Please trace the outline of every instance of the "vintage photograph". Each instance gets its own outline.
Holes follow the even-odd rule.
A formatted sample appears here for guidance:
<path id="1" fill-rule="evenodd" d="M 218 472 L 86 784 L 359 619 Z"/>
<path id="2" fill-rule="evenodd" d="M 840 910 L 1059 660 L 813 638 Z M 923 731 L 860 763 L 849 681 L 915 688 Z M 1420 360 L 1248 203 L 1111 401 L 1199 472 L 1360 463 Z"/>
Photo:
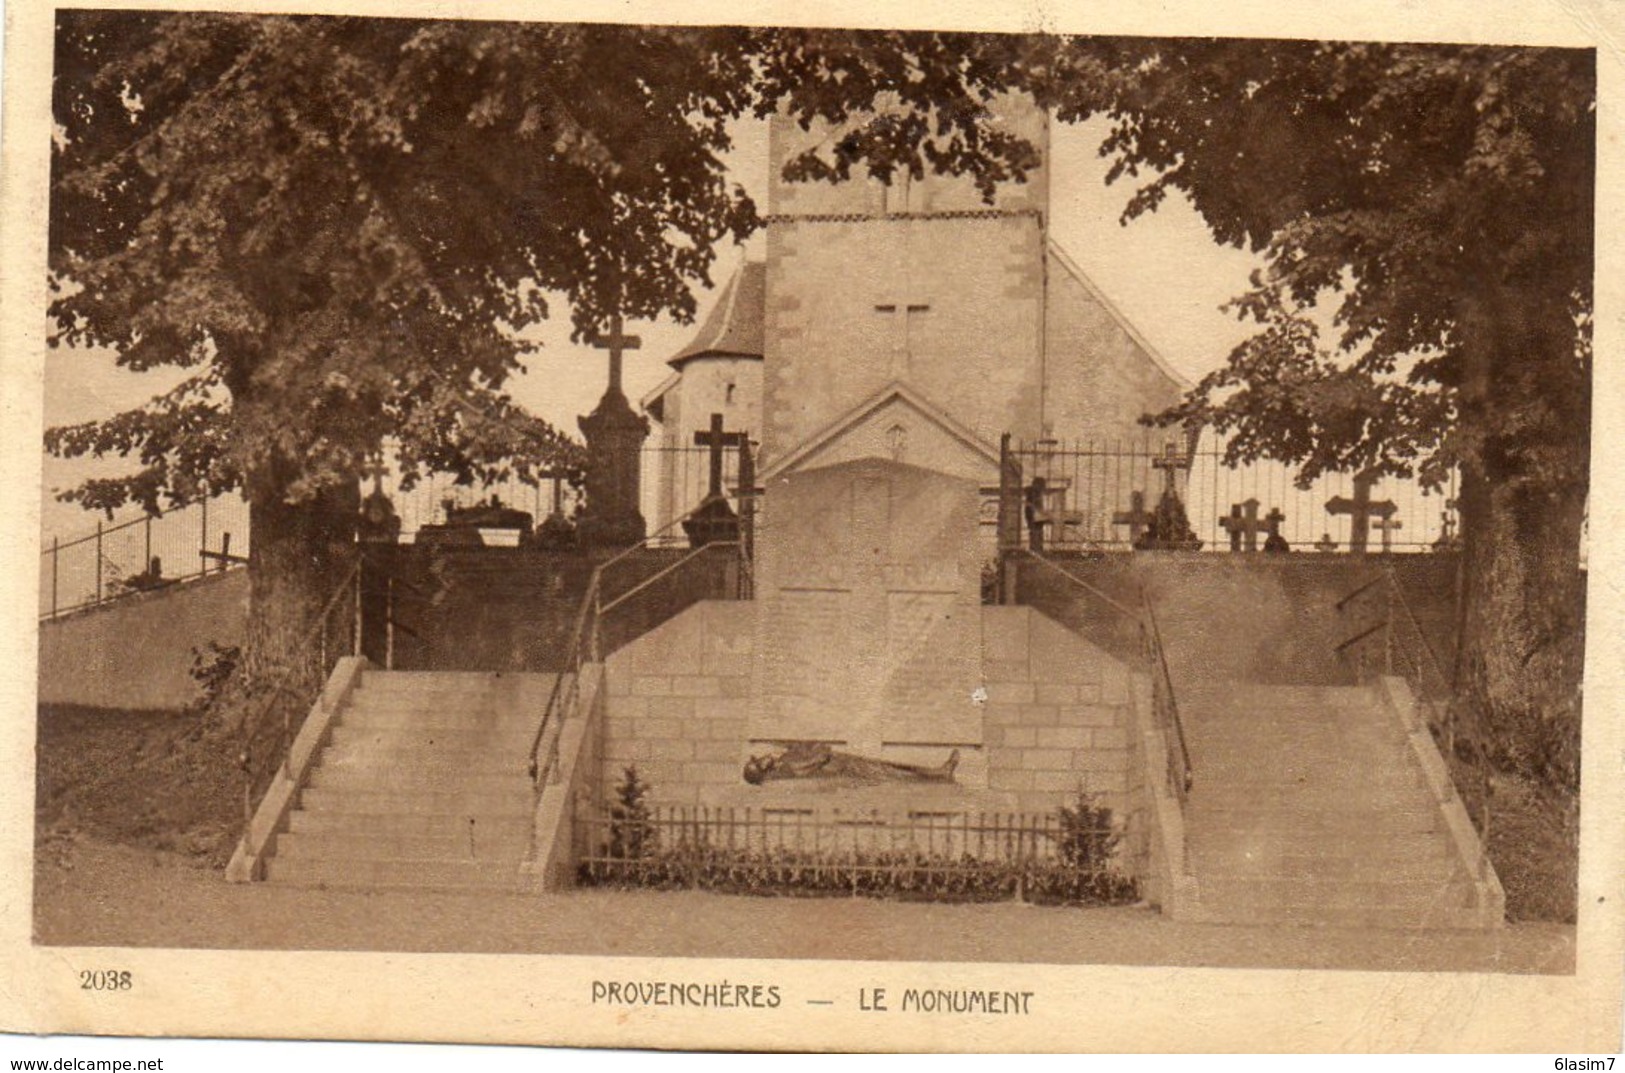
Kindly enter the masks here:
<path id="1" fill-rule="evenodd" d="M 48 222 L 40 459 L 32 897 L 34 947 L 764 959 L 750 980 L 662 970 L 604 975 L 578 998 L 594 1010 L 814 1007 L 848 1002 L 774 982 L 773 960 L 1574 976 L 1582 947 L 1581 787 L 1592 438 L 1598 50 L 1558 45 L 558 21 L 61 8 L 50 15 Z M 918 1014 L 1021 1018 L 1040 991 L 1007 981 L 897 989 L 884 1002 Z M 92 990 L 132 986 L 111 961 L 84 967 Z"/>

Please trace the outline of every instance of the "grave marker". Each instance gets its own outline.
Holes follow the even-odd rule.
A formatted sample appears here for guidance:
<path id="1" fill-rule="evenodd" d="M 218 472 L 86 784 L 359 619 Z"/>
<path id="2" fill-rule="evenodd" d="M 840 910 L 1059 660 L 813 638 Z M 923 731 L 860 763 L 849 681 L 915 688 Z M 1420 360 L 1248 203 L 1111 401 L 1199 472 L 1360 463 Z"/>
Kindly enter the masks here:
<path id="1" fill-rule="evenodd" d="M 1232 553 L 1244 551 L 1250 553 L 1257 552 L 1257 536 L 1260 530 L 1266 527 L 1258 517 L 1259 501 L 1255 498 L 1250 498 L 1240 504 L 1233 504 L 1229 516 L 1221 516 L 1217 523 L 1229 533 Z"/>
<path id="2" fill-rule="evenodd" d="M 709 430 L 697 430 L 694 434 L 694 444 L 709 448 L 709 482 L 707 495 L 691 516 L 683 521 L 682 526 L 693 548 L 716 542 L 739 540 L 740 534 L 739 517 L 729 503 L 722 487 L 723 453 L 726 447 L 744 448 L 748 441 L 747 433 L 723 430 L 723 414 L 715 412 L 710 415 Z"/>
<path id="3" fill-rule="evenodd" d="M 1374 516 L 1386 520 L 1398 511 L 1397 505 L 1388 500 L 1374 501 L 1369 496 L 1378 479 L 1376 471 L 1367 469 L 1354 477 L 1354 494 L 1352 498 L 1337 496 L 1327 501 L 1325 508 L 1330 515 L 1351 515 L 1350 553 L 1365 554 L 1368 548 L 1370 520 Z"/>
<path id="4" fill-rule="evenodd" d="M 1131 545 L 1138 545 L 1145 530 L 1155 518 L 1155 514 L 1146 509 L 1144 493 L 1136 489 L 1130 495 L 1130 510 L 1114 512 L 1112 519 L 1114 526 L 1129 526 Z"/>
<path id="5" fill-rule="evenodd" d="M 623 352 L 641 348 L 639 336 L 625 334 L 621 317 L 618 313 L 610 318 L 608 333 L 593 335 L 589 345 L 609 351 L 609 380 L 604 394 L 593 412 L 577 420 L 587 442 L 586 501 L 579 529 L 580 540 L 587 545 L 626 546 L 641 541 L 647 531 L 640 509 L 640 450 L 649 430 L 648 420 L 633 411 L 621 386 Z"/>

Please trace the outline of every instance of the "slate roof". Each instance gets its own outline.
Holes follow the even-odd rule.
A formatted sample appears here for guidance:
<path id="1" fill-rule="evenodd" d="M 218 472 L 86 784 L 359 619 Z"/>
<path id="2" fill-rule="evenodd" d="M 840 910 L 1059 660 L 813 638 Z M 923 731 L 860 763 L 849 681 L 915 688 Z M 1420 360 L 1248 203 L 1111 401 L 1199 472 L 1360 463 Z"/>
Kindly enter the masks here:
<path id="1" fill-rule="evenodd" d="M 764 354 L 765 262 L 747 260 L 730 280 L 697 334 L 689 344 L 668 360 L 668 364 L 679 369 L 688 361 L 700 357 L 714 355 L 760 357 Z"/>

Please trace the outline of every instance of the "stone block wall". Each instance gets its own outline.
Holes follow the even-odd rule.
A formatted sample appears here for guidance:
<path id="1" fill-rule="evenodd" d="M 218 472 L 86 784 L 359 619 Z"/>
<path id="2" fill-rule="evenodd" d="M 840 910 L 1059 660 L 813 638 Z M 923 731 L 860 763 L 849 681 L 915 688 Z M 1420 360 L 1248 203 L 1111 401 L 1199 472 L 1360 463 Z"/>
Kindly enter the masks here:
<path id="1" fill-rule="evenodd" d="M 984 607 L 984 637 L 986 668 L 985 732 L 989 790 L 1012 794 L 1023 811 L 1047 812 L 1072 801 L 1080 788 L 1096 795 L 1121 818 L 1137 807 L 1137 760 L 1133 750 L 1129 667 L 1043 615 L 1026 607 Z"/>
<path id="2" fill-rule="evenodd" d="M 650 804 L 692 805 L 700 802 L 707 788 L 736 787 L 740 784 L 748 717 L 755 607 L 752 603 L 709 601 L 698 604 L 615 652 L 606 662 L 602 765 L 604 798 L 611 801 L 626 767 L 635 765 L 641 778 L 650 784 Z"/>

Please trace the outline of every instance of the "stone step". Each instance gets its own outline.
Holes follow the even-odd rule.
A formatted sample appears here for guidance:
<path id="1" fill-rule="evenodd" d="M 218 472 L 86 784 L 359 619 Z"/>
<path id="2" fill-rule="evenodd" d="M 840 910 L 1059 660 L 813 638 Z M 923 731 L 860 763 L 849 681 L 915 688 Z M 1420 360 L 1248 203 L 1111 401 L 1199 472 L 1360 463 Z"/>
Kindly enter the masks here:
<path id="1" fill-rule="evenodd" d="M 482 684 L 527 684 L 550 681 L 553 675 L 545 672 L 460 671 L 448 670 L 384 670 L 372 669 L 364 672 L 361 678 L 362 689 L 378 686 L 436 684 L 461 687 Z"/>
<path id="2" fill-rule="evenodd" d="M 294 885 L 342 889 L 388 890 L 520 890 L 522 883 L 519 861 L 476 861 L 449 859 L 397 860 L 339 860 L 274 857 L 267 861 L 267 879 Z"/>
<path id="3" fill-rule="evenodd" d="M 347 725 L 341 721 L 331 732 L 329 749 L 394 751 L 405 750 L 445 750 L 506 755 L 526 755 L 534 740 L 536 725 L 486 728 L 398 726 L 388 727 Z"/>
<path id="4" fill-rule="evenodd" d="M 1188 859 L 1193 870 L 1205 884 L 1208 880 L 1278 878 L 1292 877 L 1319 880 L 1379 882 L 1442 882 L 1462 878 L 1459 865 L 1443 840 L 1438 840 L 1436 849 L 1423 854 L 1377 853 L 1363 854 L 1263 851 L 1259 849 L 1218 852 L 1210 849 L 1194 850 Z"/>
<path id="5" fill-rule="evenodd" d="M 1199 803 L 1194 793 L 1187 814 L 1187 827 L 1193 833 L 1209 834 L 1230 831 L 1269 833 L 1316 833 L 1340 835 L 1418 833 L 1436 830 L 1440 823 L 1438 808 L 1424 807 L 1384 811 L 1354 810 L 1333 807 L 1293 808 Z"/>
<path id="6" fill-rule="evenodd" d="M 1264 741 L 1312 745 L 1347 743 L 1402 743 L 1406 738 L 1397 721 L 1328 721 L 1317 717 L 1228 719 L 1215 718 L 1203 712 L 1182 713 L 1180 717 L 1188 735 L 1194 734 L 1220 742 L 1242 743 Z"/>
<path id="7" fill-rule="evenodd" d="M 1273 784 L 1257 783 L 1233 784 L 1204 772 L 1201 809 L 1269 808 L 1290 815 L 1302 810 L 1324 811 L 1341 810 L 1346 812 L 1402 810 L 1419 811 L 1430 809 L 1435 804 L 1426 789 L 1418 783 L 1409 784 L 1375 783 L 1365 785 L 1342 781 Z"/>
<path id="8" fill-rule="evenodd" d="M 529 817 L 534 810 L 534 800 L 529 789 L 520 792 L 486 793 L 467 791 L 433 792 L 396 791 L 372 792 L 311 788 L 302 791 L 300 805 L 305 811 L 376 815 L 402 813 L 473 817 L 477 819 Z"/>
<path id="9" fill-rule="evenodd" d="M 1261 908 L 1295 908 L 1329 910 L 1410 909 L 1465 909 L 1471 906 L 1473 887 L 1464 879 L 1451 879 L 1441 882 L 1363 881 L 1340 879 L 1230 877 L 1200 877 L 1199 898 L 1203 904 L 1225 909 L 1248 907 Z"/>
<path id="10" fill-rule="evenodd" d="M 1317 704 L 1330 703 L 1354 705 L 1369 705 L 1372 694 L 1368 688 L 1357 686 L 1269 684 L 1233 679 L 1198 679 L 1193 676 L 1187 682 L 1179 683 L 1179 696 L 1192 696 L 1234 705 L 1273 704 Z"/>
<path id="11" fill-rule="evenodd" d="M 414 746 L 391 748 L 380 742 L 351 742 L 328 747 L 322 753 L 316 770 L 346 771 L 391 770 L 417 772 L 430 776 L 447 771 L 489 774 L 523 774 L 529 771 L 529 758 L 524 748 L 504 749 L 459 749 L 437 746 Z"/>
<path id="12" fill-rule="evenodd" d="M 346 707 L 340 716 L 339 725 L 363 729 L 432 729 L 509 732 L 518 732 L 528 727 L 533 731 L 543 716 L 541 710 L 485 711 L 471 711 L 452 707 L 430 710 L 403 710 L 395 708 L 366 708 Z"/>
<path id="13" fill-rule="evenodd" d="M 1263 734 L 1250 739 L 1211 736 L 1198 730 L 1186 733 L 1187 745 L 1193 757 L 1214 768 L 1228 767 L 1259 772 L 1282 768 L 1294 768 L 1306 772 L 1355 767 L 1375 772 L 1404 770 L 1415 763 L 1404 742 L 1397 739 L 1377 739 L 1307 740 L 1303 738 L 1275 740 Z"/>
<path id="14" fill-rule="evenodd" d="M 1190 829 L 1190 858 L 1201 874 L 1199 862 L 1219 866 L 1218 862 L 1244 861 L 1253 858 L 1350 856 L 1381 860 L 1437 860 L 1454 858 L 1454 848 L 1443 828 L 1405 832 L 1369 831 L 1344 832 L 1331 839 L 1324 830 L 1313 828 L 1285 829 L 1278 825 L 1272 829 L 1194 825 Z"/>
<path id="15" fill-rule="evenodd" d="M 1196 757 L 1193 753 L 1193 761 L 1201 760 L 1199 767 L 1207 787 L 1263 786 L 1316 786 L 1353 788 L 1372 785 L 1396 788 L 1427 788 L 1424 777 L 1414 764 L 1394 763 L 1373 768 L 1355 759 L 1331 765 L 1317 765 L 1302 761 L 1256 763 L 1245 764 L 1233 758 L 1216 759 L 1211 756 Z"/>
<path id="16" fill-rule="evenodd" d="M 450 838 L 466 848 L 470 816 L 456 814 L 398 813 L 356 813 L 333 810 L 313 812 L 301 809 L 290 814 L 289 831 L 297 835 L 332 835 L 363 838 Z M 532 829 L 532 813 L 521 815 L 473 817 L 476 837 L 481 838 L 528 840 Z"/>
<path id="17" fill-rule="evenodd" d="M 277 838 L 275 857 L 348 861 L 403 859 L 432 859 L 486 861 L 512 861 L 524 859 L 530 849 L 529 830 L 514 828 L 485 829 L 476 824 L 471 831 L 465 822 L 462 832 L 435 836 L 290 832 Z"/>
<path id="18" fill-rule="evenodd" d="M 1398 907 L 1393 906 L 1342 908 L 1319 905 L 1256 905 L 1218 906 L 1197 905 L 1189 915 L 1189 921 L 1224 924 L 1339 928 L 1404 931 L 1431 930 L 1482 930 L 1485 924 L 1479 909 L 1434 905 Z"/>
<path id="19" fill-rule="evenodd" d="M 526 772 L 488 773 L 449 768 L 412 770 L 380 766 L 369 769 L 337 768 L 322 764 L 311 770 L 307 785 L 311 788 L 338 793 L 409 793 L 524 794 L 533 792 L 533 783 Z"/>
<path id="20" fill-rule="evenodd" d="M 475 714 L 504 714 L 508 712 L 543 712 L 548 706 L 548 694 L 532 697 L 490 697 L 467 693 L 428 694 L 404 693 L 397 696 L 376 693 L 368 694 L 355 693 L 345 705 L 345 710 L 357 710 L 361 712 L 441 712 L 446 709 Z"/>

